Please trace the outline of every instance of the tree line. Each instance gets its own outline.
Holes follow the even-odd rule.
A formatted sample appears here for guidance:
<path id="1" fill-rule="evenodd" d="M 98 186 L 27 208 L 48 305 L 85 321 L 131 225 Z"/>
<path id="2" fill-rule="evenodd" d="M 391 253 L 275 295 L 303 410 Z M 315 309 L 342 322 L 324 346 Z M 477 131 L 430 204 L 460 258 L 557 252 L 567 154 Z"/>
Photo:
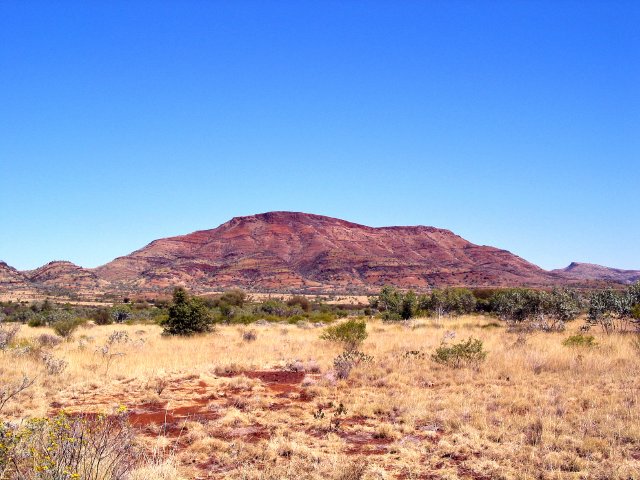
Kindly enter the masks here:
<path id="1" fill-rule="evenodd" d="M 541 330 L 562 330 L 566 322 L 572 321 L 582 314 L 587 314 L 588 324 L 601 326 L 606 333 L 631 327 L 640 328 L 640 282 L 621 290 L 608 289 L 585 292 L 567 288 L 557 288 L 550 291 L 524 288 L 488 289 L 447 288 L 434 290 L 426 294 L 417 294 L 413 291 L 403 291 L 390 286 L 384 286 L 378 295 L 370 299 L 370 308 L 387 321 L 407 320 L 419 316 L 429 316 L 438 318 L 476 313 L 492 314 L 503 320 L 515 323 L 524 323 Z"/>

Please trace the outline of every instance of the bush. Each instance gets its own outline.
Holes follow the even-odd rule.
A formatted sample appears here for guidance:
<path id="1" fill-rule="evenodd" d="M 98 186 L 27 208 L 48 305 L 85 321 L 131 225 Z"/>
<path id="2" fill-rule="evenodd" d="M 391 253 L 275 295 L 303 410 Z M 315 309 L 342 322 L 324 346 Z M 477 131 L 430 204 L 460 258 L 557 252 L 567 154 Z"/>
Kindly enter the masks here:
<path id="1" fill-rule="evenodd" d="M 278 300 L 265 300 L 258 308 L 259 312 L 280 317 L 290 316 L 288 307 L 282 302 Z"/>
<path id="2" fill-rule="evenodd" d="M 632 299 L 631 295 L 609 289 L 595 292 L 590 296 L 588 317 L 590 323 L 600 325 L 607 335 L 615 331 L 623 330 L 627 321 L 631 319 Z"/>
<path id="3" fill-rule="evenodd" d="M 298 306 L 305 312 L 309 312 L 311 309 L 311 304 L 309 300 L 305 297 L 300 295 L 292 296 L 286 303 L 290 307 Z"/>
<path id="4" fill-rule="evenodd" d="M 365 320 L 350 319 L 339 324 L 327 327 L 320 338 L 329 341 L 343 344 L 346 350 L 354 350 L 366 339 L 368 335 L 366 331 L 366 324 Z"/>
<path id="5" fill-rule="evenodd" d="M 413 317 L 417 313 L 418 303 L 418 299 L 416 295 L 413 291 L 408 291 L 406 294 L 390 286 L 384 286 L 377 297 L 370 299 L 370 306 L 383 312 L 383 319 L 388 321 L 403 320 L 407 320 Z"/>
<path id="6" fill-rule="evenodd" d="M 44 318 L 42 316 L 38 315 L 37 315 L 28 320 L 27 325 L 30 327 L 36 328 L 46 326 L 46 322 Z"/>
<path id="7" fill-rule="evenodd" d="M 0 323 L 0 351 L 7 349 L 14 340 L 18 333 L 20 329 L 19 325 L 15 324 L 8 326 L 4 323 Z"/>
<path id="8" fill-rule="evenodd" d="M 59 320 L 52 324 L 52 328 L 54 329 L 55 333 L 64 338 L 69 339 L 72 335 L 75 330 L 84 322 L 82 320 L 74 318 L 68 318 Z"/>
<path id="9" fill-rule="evenodd" d="M 565 327 L 565 322 L 573 320 L 580 314 L 583 308 L 583 303 L 579 294 L 575 291 L 567 289 L 555 289 L 551 292 L 520 288 L 497 290 L 490 300 L 489 310 L 497 314 L 504 320 L 516 323 L 528 322 L 524 327 L 530 330 L 555 331 L 562 331 Z"/>
<path id="10" fill-rule="evenodd" d="M 164 326 L 164 333 L 174 335 L 190 335 L 210 331 L 211 327 L 212 319 L 202 301 L 194 297 L 190 297 L 183 288 L 175 288 L 173 296 L 173 301 L 169 309 L 169 316 Z"/>
<path id="11" fill-rule="evenodd" d="M 356 350 L 347 350 L 335 358 L 333 363 L 336 376 L 339 379 L 347 379 L 352 369 L 356 366 L 362 363 L 368 363 L 372 361 L 373 357 Z"/>
<path id="12" fill-rule="evenodd" d="M 431 294 L 421 297 L 420 302 L 420 308 L 428 311 L 436 315 L 440 318 L 444 315 L 461 315 L 473 313 L 475 311 L 477 302 L 476 298 L 470 290 L 462 288 L 447 288 L 440 290 L 434 290 Z"/>
<path id="13" fill-rule="evenodd" d="M 43 347 L 55 347 L 63 341 L 59 337 L 51 334 L 44 333 L 37 337 L 38 344 Z"/>
<path id="14" fill-rule="evenodd" d="M 483 341 L 471 337 L 457 344 L 449 345 L 442 345 L 436 349 L 436 352 L 432 355 L 432 359 L 437 363 L 446 365 L 454 368 L 458 368 L 466 366 L 476 366 L 486 359 L 487 352 L 483 350 Z"/>
<path id="15" fill-rule="evenodd" d="M 217 299 L 216 299 L 219 304 L 224 303 L 230 306 L 235 306 L 241 308 L 244 306 L 246 299 L 246 293 L 242 290 L 238 289 L 234 289 L 225 292 Z"/>
<path id="16" fill-rule="evenodd" d="M 125 303 L 120 305 L 114 305 L 111 309 L 110 313 L 113 320 L 117 323 L 122 323 L 126 321 L 131 318 L 132 314 L 131 307 Z"/>
<path id="17" fill-rule="evenodd" d="M 69 480 L 73 479 L 94 480 L 125 480 L 140 458 L 134 442 L 134 433 L 124 412 L 114 415 L 86 415 L 71 416 L 62 412 L 52 418 L 34 418 L 19 427 L 0 424 L 0 470 L 3 474 L 3 478 L 12 478 L 28 480 Z"/>
<path id="18" fill-rule="evenodd" d="M 91 313 L 91 317 L 97 325 L 107 325 L 112 323 L 113 319 L 111 313 L 108 309 L 104 308 L 100 308 Z"/>
<path id="19" fill-rule="evenodd" d="M 242 335 L 243 340 L 247 342 L 251 342 L 256 340 L 257 338 L 257 334 L 256 330 L 252 329 L 253 330 L 244 331 Z"/>
<path id="20" fill-rule="evenodd" d="M 563 345 L 569 347 L 584 347 L 589 348 L 594 347 L 598 344 L 595 340 L 594 336 L 590 335 L 577 334 L 569 337 L 562 342 Z"/>

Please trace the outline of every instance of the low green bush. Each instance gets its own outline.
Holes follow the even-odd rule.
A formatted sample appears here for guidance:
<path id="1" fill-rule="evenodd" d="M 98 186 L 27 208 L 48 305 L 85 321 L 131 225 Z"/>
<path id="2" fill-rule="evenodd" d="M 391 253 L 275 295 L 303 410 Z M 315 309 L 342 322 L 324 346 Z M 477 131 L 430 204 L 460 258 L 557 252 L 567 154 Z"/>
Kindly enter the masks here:
<path id="1" fill-rule="evenodd" d="M 476 366 L 483 362 L 486 358 L 487 353 L 483 348 L 483 341 L 472 337 L 456 344 L 448 345 L 444 344 L 437 348 L 431 358 L 437 363 L 442 364 L 454 368 L 460 368 L 466 366 Z"/>
<path id="2" fill-rule="evenodd" d="M 562 342 L 563 345 L 567 347 L 581 347 L 588 348 L 595 347 L 597 344 L 593 335 L 576 334 L 569 337 Z"/>
<path id="3" fill-rule="evenodd" d="M 42 316 L 35 316 L 30 319 L 29 319 L 27 323 L 29 327 L 34 327 L 34 328 L 46 326 L 46 322 Z"/>
<path id="4" fill-rule="evenodd" d="M 66 339 L 70 338 L 75 330 L 82 324 L 86 321 L 75 318 L 66 318 L 57 321 L 52 324 L 52 328 L 54 329 L 55 333 L 62 337 Z"/>
<path id="5" fill-rule="evenodd" d="M 346 350 L 354 350 L 366 339 L 368 335 L 366 331 L 366 324 L 365 320 L 351 319 L 341 323 L 327 327 L 320 338 L 329 341 L 343 344 Z"/>

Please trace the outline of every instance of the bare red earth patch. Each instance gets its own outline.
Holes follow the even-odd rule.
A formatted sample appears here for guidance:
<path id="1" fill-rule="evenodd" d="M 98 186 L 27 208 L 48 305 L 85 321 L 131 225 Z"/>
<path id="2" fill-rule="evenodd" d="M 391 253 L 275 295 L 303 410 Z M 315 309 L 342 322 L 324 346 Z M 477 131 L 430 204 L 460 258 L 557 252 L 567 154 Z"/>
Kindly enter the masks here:
<path id="1" fill-rule="evenodd" d="M 146 405 L 142 408 L 130 410 L 129 415 L 129 419 L 132 425 L 146 434 L 156 436 L 160 435 L 171 436 L 177 436 L 184 431 L 184 422 L 188 420 L 193 421 L 206 421 L 219 418 L 220 415 L 216 412 L 206 409 L 202 402 L 199 402 L 194 405 L 183 406 L 174 408 L 168 408 L 162 404 L 152 404 Z"/>
<path id="2" fill-rule="evenodd" d="M 280 370 L 270 370 L 266 371 L 246 371 L 241 374 L 250 378 L 258 379 L 265 383 L 270 384 L 280 385 L 284 384 L 293 385 L 301 383 L 305 375 L 305 372 L 299 372 Z"/>

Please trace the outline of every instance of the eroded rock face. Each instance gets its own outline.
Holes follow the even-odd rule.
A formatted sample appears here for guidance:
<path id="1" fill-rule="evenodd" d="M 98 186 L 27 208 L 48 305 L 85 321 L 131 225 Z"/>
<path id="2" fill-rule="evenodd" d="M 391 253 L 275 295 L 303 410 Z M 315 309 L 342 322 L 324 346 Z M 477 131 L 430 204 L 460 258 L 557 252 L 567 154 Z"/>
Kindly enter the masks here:
<path id="1" fill-rule="evenodd" d="M 447 230 L 424 226 L 373 228 L 329 217 L 293 212 L 271 212 L 263 214 L 235 218 L 215 229 L 195 232 L 187 235 L 156 240 L 143 248 L 95 269 L 95 274 L 101 279 L 137 288 L 164 287 L 181 284 L 196 290 L 216 288 L 241 287 L 259 290 L 357 291 L 376 290 L 385 284 L 422 289 L 432 286 L 460 285 L 475 286 L 547 285 L 557 283 L 559 278 L 507 251 L 491 247 L 475 245 Z"/>

